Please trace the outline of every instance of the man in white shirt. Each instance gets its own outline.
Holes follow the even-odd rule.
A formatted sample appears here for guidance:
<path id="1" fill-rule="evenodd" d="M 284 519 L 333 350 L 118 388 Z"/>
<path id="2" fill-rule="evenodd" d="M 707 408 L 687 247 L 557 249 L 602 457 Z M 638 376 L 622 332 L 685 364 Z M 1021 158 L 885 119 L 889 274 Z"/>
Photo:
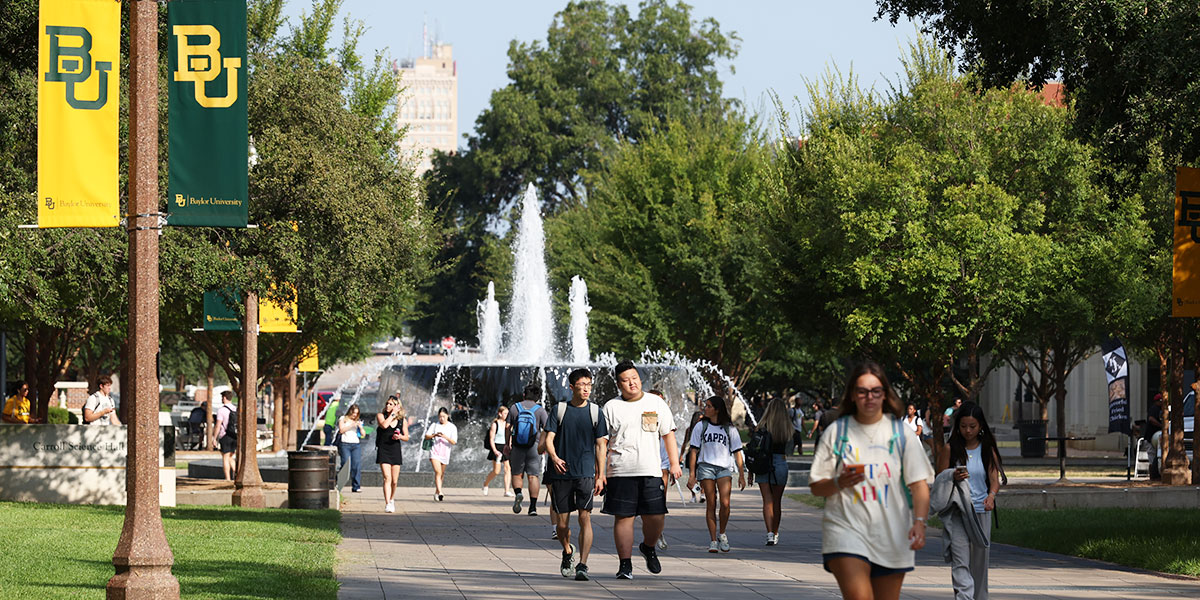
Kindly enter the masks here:
<path id="1" fill-rule="evenodd" d="M 645 558 L 647 570 L 656 574 L 662 570 L 654 545 L 663 531 L 666 512 L 666 495 L 661 473 L 660 438 L 664 441 L 667 450 L 670 473 L 677 479 L 682 476 L 674 430 L 674 418 L 665 400 L 657 396 L 643 392 L 640 376 L 632 362 L 624 361 L 615 366 L 614 373 L 621 396 L 606 402 L 603 413 L 608 426 L 609 441 L 605 473 L 599 475 L 600 485 L 606 495 L 602 512 L 614 516 L 614 539 L 620 565 L 616 578 L 632 580 L 633 521 L 641 515 L 643 540 L 638 548 Z"/>
<path id="2" fill-rule="evenodd" d="M 112 386 L 112 378 L 108 375 L 103 375 L 98 378 L 98 390 L 86 399 L 83 411 L 84 423 L 89 425 L 93 424 L 106 425 L 122 425 L 115 408 L 115 404 L 110 394 Z"/>
<path id="3" fill-rule="evenodd" d="M 232 391 L 225 390 L 221 392 L 222 405 L 218 410 L 215 417 L 216 427 L 216 435 L 221 455 L 225 480 L 232 480 L 236 473 L 236 448 L 238 440 L 236 433 L 238 416 L 232 401 Z"/>

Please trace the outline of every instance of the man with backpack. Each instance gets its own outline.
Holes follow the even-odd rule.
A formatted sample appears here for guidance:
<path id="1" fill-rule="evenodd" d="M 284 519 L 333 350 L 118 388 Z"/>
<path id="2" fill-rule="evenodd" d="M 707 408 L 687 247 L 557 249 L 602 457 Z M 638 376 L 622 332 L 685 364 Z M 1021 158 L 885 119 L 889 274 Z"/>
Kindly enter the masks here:
<path id="1" fill-rule="evenodd" d="M 537 516 L 536 504 L 540 490 L 538 478 L 541 474 L 542 462 L 538 451 L 539 437 L 544 430 L 549 416 L 541 405 L 542 393 L 541 387 L 535 384 L 530 384 L 525 387 L 522 401 L 513 404 L 510 408 L 506 426 L 506 439 L 509 449 L 509 459 L 511 470 L 512 485 L 515 496 L 513 507 L 514 515 L 521 511 L 523 500 L 523 491 L 522 486 L 523 476 L 528 476 L 530 496 L 529 516 Z"/>
<path id="2" fill-rule="evenodd" d="M 597 405 L 589 402 L 592 386 L 591 372 L 583 368 L 572 371 L 568 376 L 572 397 L 570 403 L 560 402 L 551 413 L 546 429 L 546 447 L 551 465 L 547 475 L 547 484 L 551 489 L 551 503 L 559 540 L 563 548 L 560 572 L 564 577 L 574 576 L 577 581 L 588 581 L 587 559 L 592 543 L 592 532 L 590 517 L 593 506 L 593 496 L 600 492 L 596 475 L 604 473 L 604 465 L 598 458 L 604 456 L 607 442 L 607 424 Z M 569 518 L 571 512 L 577 512 L 580 529 L 578 550 L 570 541 Z"/>
<path id="3" fill-rule="evenodd" d="M 221 393 L 222 406 L 216 412 L 216 435 L 221 455 L 225 480 L 232 480 L 236 469 L 235 454 L 238 440 L 237 419 L 238 415 L 232 403 L 232 390 L 226 390 Z"/>

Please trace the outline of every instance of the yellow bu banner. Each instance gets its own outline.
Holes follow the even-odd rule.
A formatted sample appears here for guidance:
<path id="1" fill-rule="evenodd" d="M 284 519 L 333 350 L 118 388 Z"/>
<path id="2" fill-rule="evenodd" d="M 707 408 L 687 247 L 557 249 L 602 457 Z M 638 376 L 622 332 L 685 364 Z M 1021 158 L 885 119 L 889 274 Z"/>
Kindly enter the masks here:
<path id="1" fill-rule="evenodd" d="M 38 227 L 113 227 L 119 224 L 118 176 L 118 144 L 120 3 L 112 0 L 41 0 L 39 13 L 38 126 Z"/>
<path id="2" fill-rule="evenodd" d="M 1200 169 L 1177 166 L 1175 205 L 1174 247 L 1173 258 L 1173 288 L 1172 317 L 1200 317 Z"/>

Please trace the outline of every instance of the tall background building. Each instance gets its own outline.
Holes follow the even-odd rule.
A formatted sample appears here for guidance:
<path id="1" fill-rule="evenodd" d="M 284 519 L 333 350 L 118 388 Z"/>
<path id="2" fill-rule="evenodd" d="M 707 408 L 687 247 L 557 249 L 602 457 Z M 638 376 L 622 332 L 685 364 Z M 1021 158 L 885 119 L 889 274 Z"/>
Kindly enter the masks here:
<path id="1" fill-rule="evenodd" d="M 401 150 L 415 165 L 418 177 L 430 169 L 433 150 L 452 152 L 457 148 L 458 95 L 456 63 L 453 59 L 452 45 L 431 40 L 425 33 L 421 57 L 401 61 L 396 68 L 400 76 L 401 93 L 398 100 L 398 127 L 409 129 L 401 144 Z"/>

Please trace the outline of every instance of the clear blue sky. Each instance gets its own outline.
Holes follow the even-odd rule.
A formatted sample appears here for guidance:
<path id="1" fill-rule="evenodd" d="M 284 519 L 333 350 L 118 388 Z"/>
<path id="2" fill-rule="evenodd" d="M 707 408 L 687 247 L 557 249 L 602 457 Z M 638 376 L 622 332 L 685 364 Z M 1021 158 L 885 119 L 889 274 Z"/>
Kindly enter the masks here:
<path id="1" fill-rule="evenodd" d="M 726 96 L 742 99 L 753 112 L 773 112 L 768 95 L 772 89 L 792 112 L 807 103 L 805 81 L 817 78 L 832 64 L 845 73 L 852 68 L 863 86 L 886 90 L 886 79 L 895 80 L 900 68 L 899 55 L 916 33 L 913 23 L 902 22 L 893 28 L 887 21 L 874 22 L 876 7 L 874 0 L 742 0 L 692 0 L 693 18 L 715 17 L 724 32 L 736 32 L 741 39 L 740 51 L 733 63 L 720 65 Z M 518 2 L 496 2 L 484 0 L 443 0 L 439 2 L 414 2 L 406 0 L 344 0 L 342 15 L 364 21 L 368 28 L 358 48 L 368 61 L 377 49 L 397 59 L 421 54 L 422 24 L 427 23 L 431 34 L 452 45 L 459 75 L 459 137 L 473 130 L 476 117 L 487 105 L 492 91 L 506 85 L 507 50 L 511 40 L 544 40 L 553 15 L 566 5 L 566 0 L 522 0 Z M 311 11 L 311 0 L 288 0 L 284 13 L 294 16 Z M 335 31 L 339 42 L 342 29 L 340 18 Z M 630 1 L 631 10 L 636 13 L 637 1 Z"/>

